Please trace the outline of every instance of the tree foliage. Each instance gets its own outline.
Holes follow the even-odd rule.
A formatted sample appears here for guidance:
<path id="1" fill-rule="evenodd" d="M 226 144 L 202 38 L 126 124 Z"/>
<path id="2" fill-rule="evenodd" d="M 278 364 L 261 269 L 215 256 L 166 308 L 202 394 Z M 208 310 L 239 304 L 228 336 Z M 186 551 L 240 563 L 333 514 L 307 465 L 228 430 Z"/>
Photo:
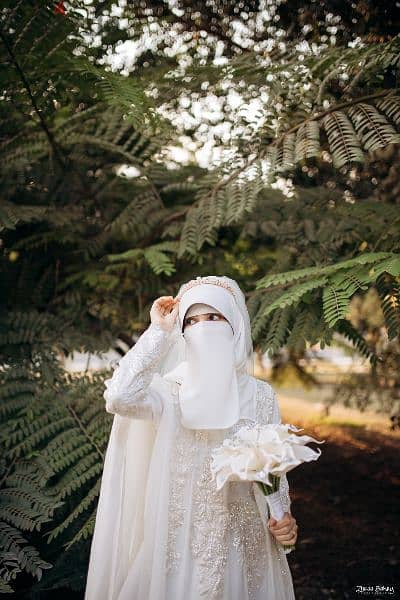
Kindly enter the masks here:
<path id="1" fill-rule="evenodd" d="M 112 345 L 121 353 L 120 341 L 130 345 L 147 324 L 149 308 L 156 295 L 175 294 L 181 282 L 195 275 L 222 273 L 235 277 L 246 292 L 256 347 L 274 353 L 284 346 L 297 354 L 313 343 L 330 344 L 335 333 L 343 335 L 382 374 L 386 356 L 391 362 L 394 353 L 371 343 L 367 330 L 350 315 L 353 303 L 375 289 L 387 339 L 396 345 L 400 323 L 399 164 L 400 99 L 398 94 L 399 42 L 385 8 L 362 2 L 336 4 L 323 0 L 312 15 L 308 10 L 288 12 L 288 4 L 279 1 L 266 11 L 248 2 L 238 16 L 236 3 L 186 4 L 175 12 L 166 2 L 128 3 L 114 14 L 111 2 L 48 3 L 36 1 L 5 4 L 0 18 L 2 101 L 0 111 L 2 288 L 0 330 L 1 381 L 0 470 L 0 591 L 6 593 L 27 585 L 32 596 L 43 588 L 82 590 L 110 421 L 103 408 L 102 389 L 104 373 L 72 376 L 63 370 L 60 360 L 75 351 L 104 352 Z M 228 141 L 219 138 L 222 160 L 204 169 L 190 160 L 187 165 L 170 164 L 167 148 L 188 138 L 201 147 L 212 125 L 184 117 L 209 98 L 223 106 L 217 121 L 233 125 Z M 127 39 L 138 43 L 152 31 L 161 35 L 151 48 L 142 47 L 133 66 L 110 70 L 106 58 Z M 256 123 L 228 104 L 228 95 L 234 90 L 244 106 L 260 99 Z M 248 41 L 236 36 L 233 21 L 247 22 Z M 172 52 L 177 37 L 188 44 L 184 53 Z M 357 40 L 347 25 L 357 17 Z M 213 60 L 224 42 L 224 60 Z M 182 123 L 174 122 L 174 113 L 183 113 Z"/>

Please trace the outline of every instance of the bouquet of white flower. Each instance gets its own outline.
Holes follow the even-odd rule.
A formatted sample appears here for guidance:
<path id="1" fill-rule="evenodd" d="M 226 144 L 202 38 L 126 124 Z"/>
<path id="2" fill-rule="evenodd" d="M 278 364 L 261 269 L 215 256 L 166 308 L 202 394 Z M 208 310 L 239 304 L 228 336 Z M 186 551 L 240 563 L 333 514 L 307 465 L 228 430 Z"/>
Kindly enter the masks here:
<path id="1" fill-rule="evenodd" d="M 279 424 L 257 425 L 250 427 L 243 427 L 235 433 L 232 439 L 225 439 L 220 447 L 215 449 L 212 455 L 211 469 L 212 479 L 216 481 L 218 491 L 228 481 L 253 481 L 259 484 L 266 498 L 270 515 L 277 520 L 282 520 L 284 513 L 279 491 L 280 477 L 300 464 L 318 459 L 321 453 L 320 449 L 314 450 L 304 445 L 309 442 L 324 443 L 325 440 L 319 441 L 307 435 L 297 435 L 289 431 L 299 432 L 303 430 L 292 424 Z M 295 547 L 286 545 L 287 550 Z"/>

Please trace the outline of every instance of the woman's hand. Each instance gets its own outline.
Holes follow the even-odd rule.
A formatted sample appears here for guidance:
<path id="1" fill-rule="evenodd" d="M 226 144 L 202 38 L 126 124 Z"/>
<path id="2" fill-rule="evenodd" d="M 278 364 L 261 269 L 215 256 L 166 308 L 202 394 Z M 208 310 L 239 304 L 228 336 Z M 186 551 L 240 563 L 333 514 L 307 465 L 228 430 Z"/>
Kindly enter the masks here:
<path id="1" fill-rule="evenodd" d="M 284 545 L 288 545 L 295 544 L 297 540 L 297 532 L 298 528 L 296 520 L 289 512 L 285 512 L 283 518 L 279 521 L 273 518 L 269 519 L 267 524 L 271 532 L 275 537 L 277 541 Z"/>
<path id="2" fill-rule="evenodd" d="M 178 313 L 179 299 L 174 298 L 171 296 L 161 296 L 153 302 L 150 312 L 151 323 L 157 324 L 167 331 L 171 331 L 174 325 Z"/>

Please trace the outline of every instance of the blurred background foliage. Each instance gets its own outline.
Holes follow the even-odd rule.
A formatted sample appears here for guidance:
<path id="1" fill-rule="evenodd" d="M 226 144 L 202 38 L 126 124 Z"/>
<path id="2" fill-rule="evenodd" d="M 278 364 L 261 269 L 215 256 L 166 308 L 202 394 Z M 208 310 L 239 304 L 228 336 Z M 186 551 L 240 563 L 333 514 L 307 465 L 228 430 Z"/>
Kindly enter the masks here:
<path id="1" fill-rule="evenodd" d="M 175 295 L 180 283 L 197 275 L 224 274 L 236 279 L 246 293 L 257 353 L 269 352 L 275 379 L 289 366 L 307 383 L 312 377 L 303 364 L 310 346 L 339 343 L 369 359 L 368 371 L 343 377 L 330 401 L 383 411 L 395 422 L 400 398 L 399 364 L 400 282 L 400 151 L 399 45 L 395 10 L 391 3 L 319 1 L 207 2 L 48 2 L 19 0 L 1 5 L 0 185 L 1 283 L 0 351 L 1 355 L 0 593 L 13 593 L 22 598 L 48 598 L 53 594 L 82 597 L 103 461 L 111 423 L 102 399 L 103 373 L 69 374 L 61 362 L 75 351 L 102 353 L 113 347 L 121 354 L 121 341 L 130 346 L 148 324 L 150 306 L 157 295 Z M 200 164 L 197 153 L 212 139 L 215 152 L 207 165 Z M 170 147 L 185 149 L 187 161 L 173 160 Z"/>

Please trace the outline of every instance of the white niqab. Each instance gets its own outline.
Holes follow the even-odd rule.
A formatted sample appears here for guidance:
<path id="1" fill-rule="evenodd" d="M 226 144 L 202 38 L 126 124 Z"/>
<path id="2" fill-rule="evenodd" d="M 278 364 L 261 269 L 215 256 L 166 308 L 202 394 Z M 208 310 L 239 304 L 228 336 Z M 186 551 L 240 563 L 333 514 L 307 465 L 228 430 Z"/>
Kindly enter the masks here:
<path id="1" fill-rule="evenodd" d="M 240 416 L 237 379 L 234 364 L 234 352 L 232 328 L 227 321 L 206 321 L 202 320 L 190 326 L 186 326 L 184 334 L 186 345 L 186 371 L 180 391 L 180 399 L 182 415 L 182 424 L 186 427 L 195 429 L 222 428 L 229 427 L 237 421 Z"/>
<path id="2" fill-rule="evenodd" d="M 255 418 L 255 398 L 256 380 L 246 372 L 246 341 L 244 320 L 231 292 L 221 286 L 200 283 L 188 289 L 180 299 L 178 317 L 179 325 L 182 330 L 185 317 L 214 312 L 222 314 L 227 320 L 200 320 L 192 325 L 186 326 L 182 335 L 185 341 L 185 360 L 164 377 L 177 381 L 180 385 L 179 396 L 182 426 L 192 429 L 222 429 L 229 428 L 241 418 Z"/>

